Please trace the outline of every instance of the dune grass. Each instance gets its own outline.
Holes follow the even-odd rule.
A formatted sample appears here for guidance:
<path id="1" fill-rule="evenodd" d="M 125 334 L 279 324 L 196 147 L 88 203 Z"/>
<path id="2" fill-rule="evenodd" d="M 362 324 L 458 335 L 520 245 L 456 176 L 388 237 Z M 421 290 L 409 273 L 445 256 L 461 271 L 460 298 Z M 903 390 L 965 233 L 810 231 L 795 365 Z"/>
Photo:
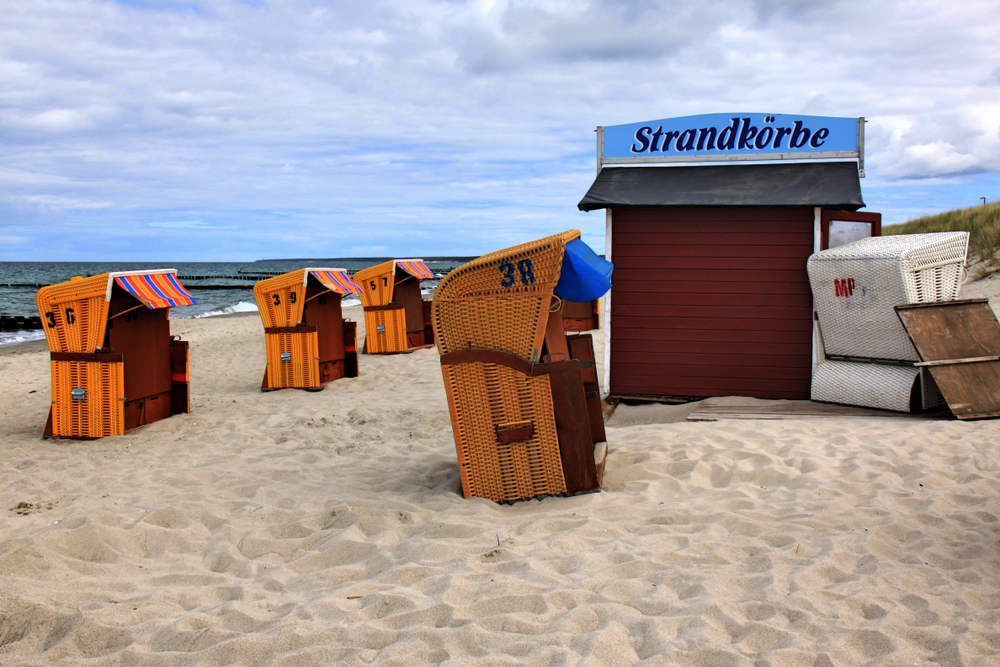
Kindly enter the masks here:
<path id="1" fill-rule="evenodd" d="M 970 253 L 969 264 L 982 263 L 979 273 L 984 274 L 1000 270 L 1000 258 L 996 255 L 1000 247 L 1000 201 L 982 205 L 948 211 L 937 214 L 915 218 L 901 224 L 887 226 L 882 229 L 882 235 L 908 234 L 953 231 L 968 231 L 970 235 L 969 251 Z"/>

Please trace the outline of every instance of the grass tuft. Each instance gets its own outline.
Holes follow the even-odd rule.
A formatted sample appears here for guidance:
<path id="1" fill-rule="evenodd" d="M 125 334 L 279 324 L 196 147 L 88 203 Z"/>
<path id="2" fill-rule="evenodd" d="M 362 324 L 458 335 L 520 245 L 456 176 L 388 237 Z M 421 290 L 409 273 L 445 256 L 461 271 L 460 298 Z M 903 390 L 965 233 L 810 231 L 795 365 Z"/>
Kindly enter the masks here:
<path id="1" fill-rule="evenodd" d="M 904 223 L 883 227 L 882 234 L 888 235 L 956 231 L 968 231 L 970 235 L 969 249 L 970 253 L 970 264 L 981 264 L 979 272 L 982 275 L 1000 270 L 1000 260 L 997 255 L 1000 245 L 1000 201 L 987 204 L 970 207 L 912 219 Z"/>

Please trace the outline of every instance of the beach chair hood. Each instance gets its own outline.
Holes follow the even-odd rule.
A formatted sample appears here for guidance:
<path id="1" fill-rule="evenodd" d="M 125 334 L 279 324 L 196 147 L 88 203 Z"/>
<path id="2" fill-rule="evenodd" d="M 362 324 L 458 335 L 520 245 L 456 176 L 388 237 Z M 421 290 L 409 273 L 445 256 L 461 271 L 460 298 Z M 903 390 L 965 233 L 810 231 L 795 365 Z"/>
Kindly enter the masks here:
<path id="1" fill-rule="evenodd" d="M 304 284 L 308 283 L 308 276 L 311 275 L 317 279 L 320 283 L 332 291 L 343 295 L 350 294 L 361 294 L 362 290 L 351 278 L 344 269 L 309 268 L 305 270 Z"/>
<path id="2" fill-rule="evenodd" d="M 577 302 L 584 302 L 599 298 L 608 292 L 612 286 L 610 280 L 614 264 L 600 257 L 580 239 L 576 238 L 566 244 L 560 277 L 554 290 L 556 295 L 565 300 Z"/>
<path id="3" fill-rule="evenodd" d="M 174 306 L 193 305 L 197 303 L 186 289 L 177 281 L 175 269 L 165 269 L 161 270 L 110 273 L 107 287 L 106 300 L 110 301 L 112 288 L 116 284 L 134 296 L 150 309 L 166 308 Z"/>
<path id="4" fill-rule="evenodd" d="M 435 277 L 433 273 L 424 261 L 420 259 L 397 259 L 395 262 L 395 268 L 400 269 L 409 274 L 421 280 L 432 279 Z"/>

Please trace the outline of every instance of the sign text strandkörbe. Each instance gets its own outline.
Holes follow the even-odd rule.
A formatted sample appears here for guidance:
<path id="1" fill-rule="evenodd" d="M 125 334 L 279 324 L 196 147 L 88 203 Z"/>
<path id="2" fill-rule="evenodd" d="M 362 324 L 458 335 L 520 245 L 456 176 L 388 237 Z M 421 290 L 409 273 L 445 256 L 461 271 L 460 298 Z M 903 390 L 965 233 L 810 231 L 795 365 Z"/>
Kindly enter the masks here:
<path id="1" fill-rule="evenodd" d="M 793 156 L 800 154 L 812 156 L 827 153 L 843 156 L 848 153 L 858 154 L 860 118 L 848 118 L 746 113 L 689 116 L 613 126 L 603 127 L 603 159 L 636 158 L 644 162 L 654 157 L 668 163 L 672 157 L 684 159 L 724 159 L 728 156 L 737 159 L 742 155 Z"/>

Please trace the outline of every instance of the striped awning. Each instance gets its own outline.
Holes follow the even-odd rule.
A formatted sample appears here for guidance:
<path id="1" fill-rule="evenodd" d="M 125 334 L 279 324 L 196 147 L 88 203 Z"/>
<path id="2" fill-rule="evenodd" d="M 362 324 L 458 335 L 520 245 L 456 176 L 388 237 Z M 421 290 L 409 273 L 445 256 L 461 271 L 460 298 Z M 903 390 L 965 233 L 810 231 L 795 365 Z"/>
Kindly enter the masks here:
<path id="1" fill-rule="evenodd" d="M 183 286 L 179 282 L 173 272 L 152 272 L 150 273 L 138 273 L 127 275 L 116 275 L 113 280 L 121 287 L 133 295 L 150 309 L 168 308 L 173 306 L 192 305 L 197 303 Z"/>
<path id="2" fill-rule="evenodd" d="M 308 272 L 321 282 L 326 287 L 332 291 L 342 294 L 361 294 L 362 290 L 350 277 L 345 270 L 339 269 L 312 269 Z"/>
<path id="3" fill-rule="evenodd" d="M 404 260 L 395 260 L 396 266 L 402 269 L 411 275 L 420 279 L 433 279 L 435 276 L 423 260 L 417 259 L 408 259 Z"/>

